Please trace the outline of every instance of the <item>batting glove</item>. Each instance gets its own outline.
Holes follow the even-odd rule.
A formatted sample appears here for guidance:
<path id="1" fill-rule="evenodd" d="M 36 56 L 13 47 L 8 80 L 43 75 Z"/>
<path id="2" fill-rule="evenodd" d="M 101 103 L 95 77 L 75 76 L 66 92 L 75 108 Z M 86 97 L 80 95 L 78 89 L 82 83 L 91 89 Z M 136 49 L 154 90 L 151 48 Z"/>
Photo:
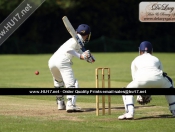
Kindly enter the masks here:
<path id="1" fill-rule="evenodd" d="M 83 55 L 84 60 L 88 61 L 87 60 L 91 57 L 91 54 L 89 50 L 85 50 L 87 51 L 83 52 L 82 57 Z"/>
<path id="2" fill-rule="evenodd" d="M 95 58 L 91 55 L 87 60 L 87 62 L 91 63 L 95 62 Z"/>

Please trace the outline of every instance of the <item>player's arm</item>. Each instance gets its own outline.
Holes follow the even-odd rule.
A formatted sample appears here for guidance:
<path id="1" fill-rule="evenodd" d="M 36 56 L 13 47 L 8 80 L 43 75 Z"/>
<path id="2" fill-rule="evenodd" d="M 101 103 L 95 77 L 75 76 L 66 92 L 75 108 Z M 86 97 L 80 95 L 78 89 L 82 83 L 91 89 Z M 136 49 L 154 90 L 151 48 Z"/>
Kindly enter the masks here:
<path id="1" fill-rule="evenodd" d="M 160 60 L 158 61 L 160 62 L 159 69 L 163 71 L 163 67 L 161 61 Z"/>
<path id="2" fill-rule="evenodd" d="M 69 50 L 66 52 L 78 58 L 80 58 L 81 54 L 80 54 L 74 50 L 72 49 L 73 50 Z"/>
<path id="3" fill-rule="evenodd" d="M 86 60 L 86 62 L 91 55 L 89 50 L 87 50 L 84 52 L 82 52 L 82 54 L 75 51 L 76 50 L 70 49 L 66 52 L 82 60 Z"/>
<path id="4" fill-rule="evenodd" d="M 131 66 L 131 71 L 132 79 L 134 80 L 137 69 L 137 67 L 135 65 L 135 61 L 136 60 L 132 61 Z"/>

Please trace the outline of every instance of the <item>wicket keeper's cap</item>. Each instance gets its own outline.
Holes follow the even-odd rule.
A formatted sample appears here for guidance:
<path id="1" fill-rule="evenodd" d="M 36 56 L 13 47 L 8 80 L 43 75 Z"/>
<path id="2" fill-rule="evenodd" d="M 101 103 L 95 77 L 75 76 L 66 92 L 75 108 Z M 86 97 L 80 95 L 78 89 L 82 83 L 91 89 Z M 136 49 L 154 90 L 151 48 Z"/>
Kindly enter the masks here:
<path id="1" fill-rule="evenodd" d="M 77 29 L 76 28 L 77 33 L 81 34 L 82 35 L 86 35 L 90 34 L 91 30 L 89 26 L 86 24 L 83 24 L 79 25 Z"/>
<path id="2" fill-rule="evenodd" d="M 151 43 L 147 41 L 143 41 L 140 45 L 139 50 L 142 51 L 152 52 L 152 48 L 153 50 L 152 45 Z"/>

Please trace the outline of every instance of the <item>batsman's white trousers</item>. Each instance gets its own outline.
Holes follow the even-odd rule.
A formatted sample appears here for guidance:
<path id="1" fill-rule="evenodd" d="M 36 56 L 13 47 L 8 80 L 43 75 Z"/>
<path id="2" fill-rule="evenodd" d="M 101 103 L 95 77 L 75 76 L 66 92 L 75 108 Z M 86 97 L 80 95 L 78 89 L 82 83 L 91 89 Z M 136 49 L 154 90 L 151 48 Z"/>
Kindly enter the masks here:
<path id="1" fill-rule="evenodd" d="M 71 65 L 72 65 L 72 63 L 69 58 L 66 57 L 66 55 L 61 55 L 59 56 L 52 56 L 49 61 L 48 64 L 50 70 L 54 80 L 55 80 L 55 79 L 59 82 L 64 82 L 66 88 L 68 88 L 72 86 L 75 86 L 75 79 Z M 54 85 L 57 85 L 55 84 L 56 82 L 54 81 Z"/>

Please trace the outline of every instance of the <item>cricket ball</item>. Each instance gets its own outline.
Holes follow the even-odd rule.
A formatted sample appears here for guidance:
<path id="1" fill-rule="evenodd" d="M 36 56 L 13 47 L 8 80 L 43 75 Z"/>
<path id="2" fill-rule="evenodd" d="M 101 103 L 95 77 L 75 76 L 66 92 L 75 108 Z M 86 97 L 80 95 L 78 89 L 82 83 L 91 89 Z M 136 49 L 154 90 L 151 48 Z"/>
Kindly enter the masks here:
<path id="1" fill-rule="evenodd" d="M 35 71 L 35 74 L 38 75 L 39 75 L 39 71 Z"/>

